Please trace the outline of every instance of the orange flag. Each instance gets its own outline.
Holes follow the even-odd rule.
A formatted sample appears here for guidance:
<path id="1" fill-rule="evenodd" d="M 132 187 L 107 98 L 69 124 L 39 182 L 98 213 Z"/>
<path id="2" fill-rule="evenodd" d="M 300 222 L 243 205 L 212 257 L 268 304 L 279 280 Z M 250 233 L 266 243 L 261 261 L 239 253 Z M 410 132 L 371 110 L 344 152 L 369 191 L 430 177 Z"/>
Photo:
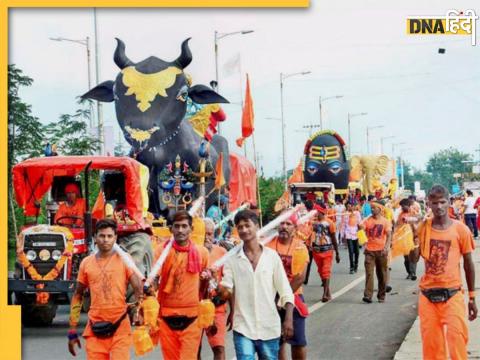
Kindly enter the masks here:
<path id="1" fill-rule="evenodd" d="M 226 183 L 223 170 L 223 152 L 221 152 L 217 160 L 215 171 L 216 172 L 216 176 L 214 188 L 217 190 L 220 190 L 222 186 L 226 184 Z"/>
<path id="2" fill-rule="evenodd" d="M 245 101 L 242 113 L 242 137 L 236 140 L 237 146 L 242 147 L 244 140 L 252 134 L 254 130 L 254 118 L 253 101 L 251 97 L 250 87 L 248 73 L 247 75 L 246 90 Z"/>

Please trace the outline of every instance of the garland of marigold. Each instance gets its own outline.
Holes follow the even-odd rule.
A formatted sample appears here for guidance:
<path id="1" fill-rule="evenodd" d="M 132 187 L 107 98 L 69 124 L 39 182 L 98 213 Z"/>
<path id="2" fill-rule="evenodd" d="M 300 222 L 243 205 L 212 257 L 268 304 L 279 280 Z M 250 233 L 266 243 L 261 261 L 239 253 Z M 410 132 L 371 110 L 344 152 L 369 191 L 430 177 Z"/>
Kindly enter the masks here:
<path id="1" fill-rule="evenodd" d="M 47 229 L 54 232 L 60 232 L 64 234 L 67 240 L 66 247 L 62 255 L 53 268 L 48 273 L 43 276 L 39 274 L 35 268 L 28 259 L 24 251 L 21 251 L 18 255 L 18 260 L 33 280 L 41 280 L 50 281 L 56 279 L 59 275 L 67 260 L 71 258 L 74 246 L 73 239 L 73 235 L 68 228 L 59 226 L 49 226 Z M 37 292 L 36 297 L 37 303 L 42 304 L 48 303 L 49 297 L 49 293 L 45 292 Z M 28 233 L 33 233 L 43 231 L 45 231 L 46 227 L 42 226 L 28 229 Z M 40 289 L 44 289 L 44 284 L 38 284 L 36 287 Z M 24 232 L 21 236 L 25 236 Z"/>

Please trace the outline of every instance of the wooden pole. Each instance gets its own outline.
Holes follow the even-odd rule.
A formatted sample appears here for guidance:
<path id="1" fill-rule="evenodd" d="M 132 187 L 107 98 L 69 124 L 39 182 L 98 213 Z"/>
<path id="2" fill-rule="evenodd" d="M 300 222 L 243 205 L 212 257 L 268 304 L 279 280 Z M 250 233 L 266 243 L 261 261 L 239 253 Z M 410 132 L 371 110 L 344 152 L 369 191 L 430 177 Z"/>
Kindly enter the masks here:
<path id="1" fill-rule="evenodd" d="M 256 174 L 256 178 L 257 196 L 257 205 L 260 212 L 260 227 L 262 227 L 263 226 L 262 221 L 262 208 L 260 192 L 258 175 L 259 173 L 258 168 L 259 170 L 255 142 L 255 136 L 253 132 L 252 134 L 252 141 L 254 157 L 254 162 Z"/>

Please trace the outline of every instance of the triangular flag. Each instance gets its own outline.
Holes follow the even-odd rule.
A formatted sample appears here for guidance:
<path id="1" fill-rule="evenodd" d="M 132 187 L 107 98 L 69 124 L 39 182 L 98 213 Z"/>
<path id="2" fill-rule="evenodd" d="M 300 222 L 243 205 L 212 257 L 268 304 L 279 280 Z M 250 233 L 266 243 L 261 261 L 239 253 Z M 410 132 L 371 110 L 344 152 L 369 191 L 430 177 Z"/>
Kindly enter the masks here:
<path id="1" fill-rule="evenodd" d="M 243 145 L 244 140 L 252 134 L 254 130 L 254 118 L 253 101 L 251 96 L 249 78 L 247 73 L 246 78 L 247 76 L 246 88 L 245 101 L 242 113 L 242 137 L 236 140 L 237 145 L 240 147 Z"/>
<path id="2" fill-rule="evenodd" d="M 214 188 L 217 190 L 220 190 L 222 186 L 226 184 L 226 183 L 223 170 L 223 152 L 221 152 L 217 160 L 215 171 L 216 172 L 216 176 Z"/>

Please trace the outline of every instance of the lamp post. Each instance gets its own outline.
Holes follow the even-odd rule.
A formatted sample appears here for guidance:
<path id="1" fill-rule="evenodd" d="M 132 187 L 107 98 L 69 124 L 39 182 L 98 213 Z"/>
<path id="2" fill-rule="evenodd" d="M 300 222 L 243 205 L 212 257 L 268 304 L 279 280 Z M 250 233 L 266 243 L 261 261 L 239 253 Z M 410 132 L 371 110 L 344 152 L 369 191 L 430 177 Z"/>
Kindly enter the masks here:
<path id="1" fill-rule="evenodd" d="M 408 151 L 413 150 L 413 148 L 409 148 L 405 149 L 401 149 L 400 152 L 399 158 L 401 170 L 401 186 L 403 190 L 404 188 L 404 168 L 403 153 L 407 152 Z"/>
<path id="2" fill-rule="evenodd" d="M 348 113 L 348 151 L 351 156 L 351 118 L 359 116 L 364 116 L 368 114 L 367 112 L 363 112 L 359 113 L 353 113 L 355 114 Z"/>
<path id="3" fill-rule="evenodd" d="M 51 36 L 49 39 L 53 41 L 57 41 L 59 42 L 64 41 L 76 43 L 86 47 L 87 56 L 87 60 L 88 90 L 92 89 L 91 83 L 91 79 L 90 48 L 90 40 L 88 36 L 84 39 L 72 39 L 60 37 L 52 38 Z M 93 128 L 93 105 L 90 101 L 90 115 L 89 124 L 90 128 Z"/>
<path id="4" fill-rule="evenodd" d="M 400 142 L 398 143 L 392 143 L 392 157 L 394 160 L 395 156 L 395 147 L 397 146 L 406 144 L 406 142 Z"/>
<path id="5" fill-rule="evenodd" d="M 283 88 L 284 84 L 284 80 L 290 77 L 302 75 L 306 75 L 311 73 L 311 71 L 305 71 L 296 73 L 286 74 L 280 73 L 280 91 L 281 111 L 281 115 L 282 137 L 282 155 L 283 161 L 282 172 L 284 179 L 285 185 L 285 189 L 287 189 L 287 181 L 286 158 L 286 145 L 285 130 L 284 107 Z"/>
<path id="6" fill-rule="evenodd" d="M 380 138 L 380 148 L 381 154 L 383 154 L 384 146 L 383 148 L 384 140 L 388 139 L 392 139 L 396 137 L 394 136 L 385 136 Z"/>
<path id="7" fill-rule="evenodd" d="M 370 154 L 369 141 L 369 131 L 375 129 L 382 128 L 385 126 L 381 125 L 377 125 L 379 126 L 367 126 L 366 129 L 366 134 L 367 150 L 367 154 Z"/>
<path id="8" fill-rule="evenodd" d="M 218 46 L 219 40 L 228 36 L 236 35 L 238 34 L 242 35 L 247 34 L 254 32 L 254 30 L 244 30 L 226 33 L 221 33 L 216 30 L 214 32 L 214 42 L 215 64 L 215 87 L 214 87 L 216 92 L 219 92 L 219 78 L 218 57 Z M 218 134 L 220 135 L 221 133 L 220 124 L 218 124 Z"/>
<path id="9" fill-rule="evenodd" d="M 335 96 L 330 96 L 322 99 L 321 95 L 320 97 L 319 95 L 319 112 L 320 126 L 320 130 L 323 130 L 323 126 L 322 111 L 322 102 L 326 101 L 326 100 L 343 98 L 343 95 L 337 95 Z"/>

